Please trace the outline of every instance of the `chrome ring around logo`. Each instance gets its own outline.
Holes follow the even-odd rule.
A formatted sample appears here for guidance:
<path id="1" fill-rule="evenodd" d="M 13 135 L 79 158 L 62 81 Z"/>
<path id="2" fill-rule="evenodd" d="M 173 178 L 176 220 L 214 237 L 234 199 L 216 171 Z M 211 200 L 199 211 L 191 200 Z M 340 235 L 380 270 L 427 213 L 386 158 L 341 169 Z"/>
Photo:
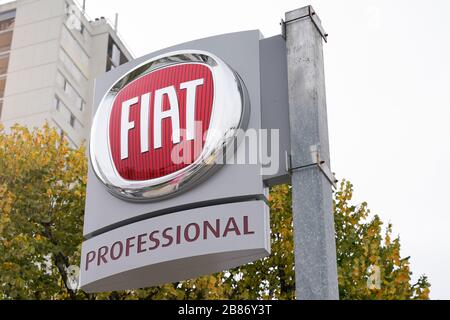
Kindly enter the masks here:
<path id="1" fill-rule="evenodd" d="M 250 101 L 246 87 L 240 76 L 218 57 L 208 52 L 196 50 L 183 50 L 162 55 L 144 62 L 129 71 L 110 88 L 101 101 L 93 120 L 90 143 L 90 162 L 97 177 L 111 194 L 123 200 L 137 202 L 149 202 L 163 200 L 177 195 L 204 181 L 223 166 L 223 161 L 217 161 L 236 139 L 239 129 L 246 129 L 250 112 Z M 168 156 L 175 146 L 185 143 L 191 146 L 199 141 L 202 150 L 189 157 L 190 163 L 173 164 Z M 194 119 L 200 128 L 194 134 L 192 124 Z"/>

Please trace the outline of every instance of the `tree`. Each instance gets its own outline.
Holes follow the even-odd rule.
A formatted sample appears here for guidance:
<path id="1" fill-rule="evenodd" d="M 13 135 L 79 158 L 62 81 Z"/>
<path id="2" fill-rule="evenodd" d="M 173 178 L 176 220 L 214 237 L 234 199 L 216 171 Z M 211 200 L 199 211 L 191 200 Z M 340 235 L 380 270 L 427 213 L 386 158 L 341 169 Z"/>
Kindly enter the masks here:
<path id="1" fill-rule="evenodd" d="M 398 237 L 392 240 L 392 224 L 387 225 L 383 239 L 382 232 L 382 220 L 376 215 L 369 220 L 370 214 L 367 203 L 363 203 L 357 206 L 351 205 L 353 187 L 350 182 L 342 181 L 339 189 L 335 194 L 335 222 L 340 296 L 345 299 L 381 299 L 385 300 L 400 299 L 429 299 L 430 285 L 425 276 L 421 276 L 417 282 L 411 285 L 411 273 L 409 263 L 409 257 L 401 258 L 400 253 L 400 238 Z M 369 270 L 375 266 L 378 270 L 379 288 L 368 289 L 367 281 L 372 274 Z"/>
<path id="2" fill-rule="evenodd" d="M 87 166 L 84 147 L 74 150 L 70 149 L 66 141 L 47 125 L 43 129 L 31 132 L 26 128 L 15 126 L 7 136 L 1 128 L 0 141 L 0 290 L 0 298 L 27 299 L 57 299 L 76 298 L 77 294 L 66 287 L 67 267 L 79 262 L 79 251 L 82 238 L 82 227 Z"/>
<path id="3" fill-rule="evenodd" d="M 82 234 L 87 165 L 84 147 L 74 150 L 70 148 L 65 140 L 48 126 L 32 132 L 23 127 L 15 126 L 8 135 L 0 128 L 0 299 L 293 299 L 295 295 L 295 284 L 291 200 L 291 187 L 284 185 L 273 188 L 270 195 L 272 252 L 271 256 L 235 269 L 200 278 L 147 289 L 89 295 L 81 291 L 72 291 L 66 284 L 69 265 L 79 265 Z M 344 180 L 334 195 L 337 254 L 340 299 L 428 299 L 430 285 L 425 275 L 412 285 L 408 258 L 400 258 L 400 238 L 392 239 L 392 226 L 388 225 L 382 236 L 382 223 L 378 216 L 371 216 L 366 203 L 351 205 L 353 186 Z M 379 277 L 379 288 L 368 286 L 369 277 Z"/>
<path id="4" fill-rule="evenodd" d="M 353 185 L 347 181 L 342 181 L 339 189 L 334 194 L 334 209 L 339 287 L 340 299 L 429 299 L 430 285 L 424 275 L 416 283 L 411 284 L 411 273 L 409 265 L 409 258 L 400 258 L 400 238 L 392 239 L 392 224 L 387 226 L 384 237 L 382 235 L 382 222 L 379 217 L 375 215 L 370 219 L 370 213 L 366 202 L 356 206 L 351 204 L 353 192 Z M 231 271 L 231 275 L 225 278 L 225 283 L 230 283 L 233 289 L 231 297 L 241 298 L 286 299 L 293 299 L 295 295 L 295 280 L 293 246 L 291 199 L 291 186 L 284 185 L 272 188 L 270 197 L 272 241 L 272 256 Z M 372 283 L 368 278 L 374 279 L 374 286 L 367 285 Z M 374 275 L 375 270 L 380 271 Z"/>

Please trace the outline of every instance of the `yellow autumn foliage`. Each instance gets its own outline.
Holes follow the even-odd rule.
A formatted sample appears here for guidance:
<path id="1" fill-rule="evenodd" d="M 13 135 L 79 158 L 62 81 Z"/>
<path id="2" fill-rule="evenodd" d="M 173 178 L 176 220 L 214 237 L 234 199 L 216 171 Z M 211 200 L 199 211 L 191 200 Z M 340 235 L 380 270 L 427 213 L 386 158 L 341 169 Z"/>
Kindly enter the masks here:
<path id="1" fill-rule="evenodd" d="M 0 127 L 0 299 L 295 299 L 294 252 L 291 187 L 284 185 L 273 188 L 270 194 L 272 255 L 266 258 L 232 270 L 200 278 L 147 289 L 98 294 L 94 295 L 72 290 L 66 286 L 67 267 L 79 264 L 87 175 L 86 151 L 84 147 L 72 150 L 61 136 L 48 126 L 32 131 L 16 125 L 7 135 Z M 400 239 L 392 237 L 392 225 L 387 225 L 385 229 L 379 217 L 371 214 L 366 203 L 356 205 L 352 203 L 353 187 L 348 181 L 342 181 L 339 188 L 334 194 L 334 215 L 335 219 L 339 289 L 341 299 L 429 299 L 430 287 L 426 277 L 421 277 L 416 283 L 412 283 L 408 259 L 400 256 Z M 379 288 L 369 288 L 368 283 L 374 269 L 379 271 Z"/>

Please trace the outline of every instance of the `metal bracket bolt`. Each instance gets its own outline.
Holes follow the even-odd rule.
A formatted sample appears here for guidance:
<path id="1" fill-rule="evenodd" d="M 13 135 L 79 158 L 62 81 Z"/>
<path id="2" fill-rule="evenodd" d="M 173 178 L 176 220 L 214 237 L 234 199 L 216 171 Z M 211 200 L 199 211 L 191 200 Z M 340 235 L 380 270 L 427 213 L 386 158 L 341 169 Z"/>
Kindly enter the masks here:
<path id="1" fill-rule="evenodd" d="M 315 159 L 315 161 L 311 163 L 296 167 L 292 167 L 292 157 L 291 155 L 287 155 L 286 160 L 287 158 L 287 171 L 291 176 L 294 171 L 298 171 L 307 169 L 315 167 L 318 167 L 335 189 L 337 189 L 337 183 L 338 181 L 331 170 L 326 162 L 327 161 L 322 160 L 320 156 L 320 152 L 316 150 L 315 149 L 312 153 L 313 159 Z"/>
<path id="2" fill-rule="evenodd" d="M 284 21 L 282 18 L 280 24 L 282 29 L 281 33 L 283 38 L 286 39 L 286 25 L 292 22 L 294 22 L 309 17 L 320 34 L 325 42 L 327 43 L 328 34 L 325 31 L 321 25 L 320 21 L 316 14 L 311 6 L 309 6 L 308 9 L 308 14 L 288 21 Z"/>

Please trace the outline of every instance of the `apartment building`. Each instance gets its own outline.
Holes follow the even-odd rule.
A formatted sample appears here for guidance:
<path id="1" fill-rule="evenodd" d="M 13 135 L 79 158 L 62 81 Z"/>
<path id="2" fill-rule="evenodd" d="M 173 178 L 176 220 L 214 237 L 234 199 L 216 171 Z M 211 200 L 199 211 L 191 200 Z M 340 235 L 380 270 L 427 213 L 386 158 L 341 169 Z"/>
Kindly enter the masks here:
<path id="1" fill-rule="evenodd" d="M 41 126 L 46 122 L 55 127 L 67 137 L 71 146 L 78 146 L 88 139 L 91 123 L 94 80 L 97 76 L 133 59 L 131 54 L 119 37 L 114 27 L 104 18 L 89 20 L 82 8 L 71 0 L 17 0 L 0 6 L 0 122 L 7 128 L 17 123 L 32 128 Z"/>

